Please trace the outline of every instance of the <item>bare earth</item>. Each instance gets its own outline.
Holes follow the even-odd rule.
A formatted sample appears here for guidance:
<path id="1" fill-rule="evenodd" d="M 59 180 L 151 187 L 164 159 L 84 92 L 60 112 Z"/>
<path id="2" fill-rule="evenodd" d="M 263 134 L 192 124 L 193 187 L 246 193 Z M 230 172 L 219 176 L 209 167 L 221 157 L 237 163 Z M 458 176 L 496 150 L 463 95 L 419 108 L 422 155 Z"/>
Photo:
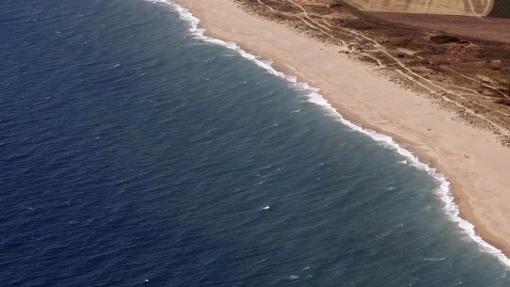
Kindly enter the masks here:
<path id="1" fill-rule="evenodd" d="M 430 0 L 426 1 L 410 0 L 387 0 L 383 1 L 363 0 L 346 0 L 351 4 L 361 9 L 365 10 L 385 12 L 395 12 L 418 13 L 454 15 L 461 15 L 484 16 L 488 15 L 494 6 L 494 0 Z"/>
<path id="2" fill-rule="evenodd" d="M 461 16 L 429 15 L 421 14 L 399 13 L 389 13 L 381 12 L 373 14 L 383 19 L 392 22 L 417 27 L 424 27 L 432 30 L 441 31 L 468 37 L 482 39 L 490 41 L 498 41 L 510 44 L 510 18 L 488 18 Z"/>
<path id="3" fill-rule="evenodd" d="M 175 0 L 180 4 L 188 8 L 200 19 L 210 35 L 222 39 L 236 42 L 245 49 L 264 58 L 274 59 L 278 69 L 294 75 L 316 87 L 320 88 L 321 92 L 339 112 L 351 120 L 363 126 L 392 136 L 402 144 L 445 174 L 453 184 L 453 190 L 463 216 L 475 225 L 478 233 L 495 246 L 510 254 L 510 205 L 510 149 L 501 144 L 500 138 L 496 137 L 492 129 L 476 127 L 459 119 L 458 113 L 446 108 L 438 98 L 428 97 L 390 81 L 387 74 L 376 70 L 376 66 L 367 64 L 352 56 L 345 46 L 333 44 L 329 41 L 319 41 L 313 37 L 308 37 L 290 26 L 282 16 L 280 23 L 261 18 L 241 8 L 231 0 Z"/>

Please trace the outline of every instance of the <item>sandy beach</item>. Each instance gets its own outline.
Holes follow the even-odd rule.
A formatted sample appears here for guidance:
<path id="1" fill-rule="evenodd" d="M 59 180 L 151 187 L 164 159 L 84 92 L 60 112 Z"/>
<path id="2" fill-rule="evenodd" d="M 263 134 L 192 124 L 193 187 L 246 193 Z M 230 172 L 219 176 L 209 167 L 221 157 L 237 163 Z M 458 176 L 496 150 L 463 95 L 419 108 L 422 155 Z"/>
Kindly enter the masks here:
<path id="1" fill-rule="evenodd" d="M 448 177 L 463 218 L 474 224 L 477 232 L 489 243 L 510 254 L 510 212 L 510 148 L 503 147 L 495 136 L 489 131 L 469 126 L 458 120 L 453 112 L 443 109 L 428 98 L 398 86 L 373 70 L 372 66 L 367 65 L 340 53 L 340 47 L 322 43 L 314 39 L 308 38 L 284 25 L 263 19 L 248 13 L 236 6 L 232 0 L 176 0 L 177 3 L 191 10 L 201 21 L 201 26 L 207 29 L 208 35 L 237 43 L 244 49 L 260 57 L 273 60 L 277 68 L 300 79 L 319 89 L 321 94 L 343 115 L 350 120 L 362 126 L 391 136 L 425 162 L 436 168 Z"/>

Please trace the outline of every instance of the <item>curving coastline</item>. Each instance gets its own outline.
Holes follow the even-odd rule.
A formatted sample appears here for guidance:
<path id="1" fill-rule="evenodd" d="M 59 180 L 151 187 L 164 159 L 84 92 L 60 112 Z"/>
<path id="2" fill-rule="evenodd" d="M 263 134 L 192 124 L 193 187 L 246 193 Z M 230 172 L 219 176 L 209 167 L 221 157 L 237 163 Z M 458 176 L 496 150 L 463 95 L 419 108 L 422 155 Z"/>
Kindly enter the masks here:
<path id="1" fill-rule="evenodd" d="M 468 198 L 463 198 L 461 193 L 455 193 L 461 207 L 462 217 L 454 200 L 449 181 L 429 165 L 436 166 L 446 173 L 452 179 L 452 183 L 456 191 L 463 189 L 461 184 L 456 179 L 456 174 L 444 166 L 439 160 L 439 154 L 432 155 L 426 151 L 431 148 L 427 144 L 405 136 L 406 134 L 389 129 L 390 123 L 372 123 L 355 112 L 350 112 L 347 103 L 338 103 L 338 99 L 330 95 L 332 88 L 322 84 L 313 77 L 308 78 L 300 69 L 306 70 L 306 67 L 289 65 L 289 63 L 276 55 L 272 55 L 263 49 L 259 50 L 242 39 L 237 39 L 234 33 L 226 31 L 227 27 L 213 26 L 214 32 L 213 34 L 206 20 L 205 24 L 211 37 L 205 35 L 205 30 L 198 26 L 199 22 L 188 10 L 170 2 L 159 0 L 154 2 L 167 3 L 177 10 L 183 19 L 189 22 L 193 34 L 203 40 L 223 46 L 236 51 L 244 57 L 249 59 L 270 73 L 287 80 L 291 84 L 309 92 L 309 101 L 322 107 L 330 114 L 338 118 L 341 123 L 378 141 L 393 149 L 406 158 L 415 166 L 426 171 L 440 183 L 438 194 L 443 201 L 447 215 L 456 222 L 466 235 L 478 243 L 483 250 L 497 256 L 502 263 L 510 267 L 510 260 L 498 249 L 487 242 L 489 242 L 508 252 L 508 248 L 504 244 L 499 242 L 497 236 L 493 236 L 475 217 L 471 218 L 473 212 L 469 206 L 462 206 Z M 210 19 L 209 14 L 203 10 L 203 5 L 209 5 L 200 1 L 186 0 L 177 0 L 178 4 L 185 6 L 190 9 L 201 18 Z M 273 68 L 270 61 L 264 61 L 243 49 L 233 42 L 226 42 L 217 38 L 235 40 L 244 47 L 249 47 L 265 58 L 275 59 L 277 68 Z M 228 0 L 218 1 L 215 5 L 235 9 L 245 17 L 252 17 L 254 21 L 263 21 L 245 13 Z M 301 79 L 307 80 L 314 86 L 321 87 L 324 92 L 319 94 L 317 89 L 310 87 L 307 83 L 298 81 L 296 77 L 291 76 L 287 74 L 295 74 Z M 484 140 L 493 140 L 491 136 L 482 131 L 475 131 L 476 136 L 484 135 Z M 341 114 L 345 114 L 350 118 L 368 128 L 363 128 L 344 118 Z M 465 217 L 476 224 L 477 230 L 485 239 L 476 234 L 474 225 L 462 218 Z M 317 47 L 321 47 L 320 51 L 333 48 L 316 42 Z M 385 84 L 389 84 L 386 80 L 379 77 L 379 81 L 376 86 Z M 404 96 L 409 96 L 410 92 L 394 86 L 395 90 L 399 88 Z M 269 25 L 282 29 L 281 25 L 264 22 Z M 360 64 L 352 61 L 346 61 L 351 65 L 358 65 L 358 70 Z M 368 76 L 369 72 L 365 66 L 360 69 L 365 71 Z M 418 97 L 421 105 L 425 103 L 423 98 Z M 419 158 L 409 151 L 409 145 Z M 288 33 L 298 34 L 283 27 Z M 383 134 L 373 131 L 373 129 L 382 132 Z M 466 128 L 476 130 L 458 123 Z M 401 146 L 396 142 L 405 144 Z M 370 107 L 365 106 L 365 111 Z M 360 82 L 354 84 L 360 86 Z M 224 29 L 225 34 L 220 32 Z M 429 108 L 434 106 L 430 103 Z"/>

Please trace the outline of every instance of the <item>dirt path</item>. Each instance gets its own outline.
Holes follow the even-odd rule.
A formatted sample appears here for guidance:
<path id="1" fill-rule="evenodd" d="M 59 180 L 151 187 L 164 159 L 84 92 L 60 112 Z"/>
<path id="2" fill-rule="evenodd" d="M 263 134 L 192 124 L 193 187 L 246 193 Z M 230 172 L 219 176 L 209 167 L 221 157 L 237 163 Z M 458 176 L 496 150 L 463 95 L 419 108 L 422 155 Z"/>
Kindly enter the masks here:
<path id="1" fill-rule="evenodd" d="M 391 68 L 396 72 L 409 81 L 429 92 L 429 93 L 441 98 L 443 101 L 455 106 L 471 116 L 479 119 L 491 125 L 501 134 L 506 136 L 510 136 L 510 130 L 507 128 L 497 123 L 469 107 L 452 99 L 451 97 L 463 99 L 462 100 L 468 102 L 471 100 L 462 94 L 447 88 L 415 72 L 391 53 L 381 44 L 374 39 L 357 31 L 347 28 L 339 26 L 334 26 L 325 19 L 323 20 L 330 25 L 330 28 L 316 21 L 313 16 L 319 17 L 323 15 L 317 15 L 313 13 L 309 13 L 305 7 L 293 0 L 284 0 L 302 11 L 299 14 L 287 12 L 281 12 L 268 5 L 261 0 L 256 1 L 271 11 L 285 16 L 297 18 L 302 21 L 305 25 L 324 34 L 333 39 L 335 43 L 345 49 L 346 45 L 344 41 L 338 41 L 337 37 L 333 35 L 334 31 L 332 27 L 339 29 L 351 35 L 359 41 L 369 41 L 374 47 L 373 52 L 382 54 L 400 68 Z M 368 57 L 375 61 L 380 68 L 388 68 L 380 58 L 370 53 L 349 49 L 350 53 Z M 452 69 L 456 73 L 465 78 L 492 89 L 508 97 L 508 96 L 496 87 L 483 83 Z M 510 116 L 510 114 L 501 111 L 481 103 L 475 103 L 479 106 L 503 116 Z M 477 96 L 485 97 L 478 92 L 471 89 L 471 93 Z M 459 86 L 453 86 L 458 90 L 466 90 L 466 88 Z"/>

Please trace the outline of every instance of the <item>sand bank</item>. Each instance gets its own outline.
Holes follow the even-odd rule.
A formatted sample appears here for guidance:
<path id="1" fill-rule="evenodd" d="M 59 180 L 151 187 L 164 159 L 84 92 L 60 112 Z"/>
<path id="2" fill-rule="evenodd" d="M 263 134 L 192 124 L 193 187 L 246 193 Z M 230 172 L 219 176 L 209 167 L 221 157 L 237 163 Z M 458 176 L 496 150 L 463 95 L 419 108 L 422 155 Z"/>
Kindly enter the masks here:
<path id="1" fill-rule="evenodd" d="M 491 132 L 471 127 L 454 119 L 454 114 L 439 107 L 427 98 L 400 87 L 374 72 L 371 67 L 338 53 L 339 47 L 325 44 L 306 37 L 284 25 L 265 20 L 249 14 L 239 8 L 230 0 L 205 1 L 201 0 L 177 0 L 176 2 L 189 9 L 202 20 L 201 25 L 206 28 L 209 35 L 226 40 L 235 41 L 245 49 L 261 57 L 274 60 L 277 68 L 298 77 L 316 87 L 320 88 L 321 94 L 342 114 L 351 120 L 363 126 L 394 137 L 397 141 L 417 154 L 421 160 L 437 168 L 448 177 L 453 186 L 453 190 L 463 217 L 475 224 L 476 230 L 487 241 L 510 254 L 510 221 L 506 220 L 510 215 L 510 149 L 503 147 Z"/>

